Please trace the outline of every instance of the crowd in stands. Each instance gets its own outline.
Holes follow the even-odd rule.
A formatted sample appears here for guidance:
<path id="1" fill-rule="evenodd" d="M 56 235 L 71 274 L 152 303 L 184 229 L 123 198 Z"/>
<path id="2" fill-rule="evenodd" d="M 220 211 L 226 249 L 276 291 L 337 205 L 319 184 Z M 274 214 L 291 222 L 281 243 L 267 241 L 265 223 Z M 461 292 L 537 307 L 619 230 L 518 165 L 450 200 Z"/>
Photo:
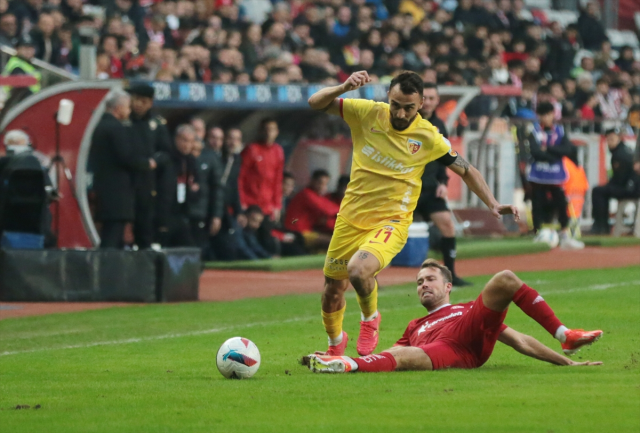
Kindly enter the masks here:
<path id="1" fill-rule="evenodd" d="M 525 96 L 511 106 L 513 117 L 533 113 L 538 99 L 545 98 L 556 105 L 558 116 L 592 118 L 624 118 L 631 107 L 640 103 L 640 64 L 631 46 L 612 47 L 599 17 L 597 2 L 588 3 L 575 23 L 564 26 L 558 21 L 547 22 L 521 0 L 316 0 L 194 0 L 163 1 L 141 0 L 0 0 L 0 43 L 14 47 L 22 36 L 29 35 L 35 46 L 35 57 L 70 70 L 78 70 L 79 28 L 90 25 L 100 33 L 96 38 L 98 78 L 137 78 L 166 81 L 176 80 L 221 83 L 334 83 L 343 81 L 355 70 L 366 69 L 374 82 L 388 82 L 404 68 L 421 73 L 425 82 L 469 85 L 492 84 L 510 84 L 525 88 Z M 483 106 L 469 107 L 472 115 Z"/>

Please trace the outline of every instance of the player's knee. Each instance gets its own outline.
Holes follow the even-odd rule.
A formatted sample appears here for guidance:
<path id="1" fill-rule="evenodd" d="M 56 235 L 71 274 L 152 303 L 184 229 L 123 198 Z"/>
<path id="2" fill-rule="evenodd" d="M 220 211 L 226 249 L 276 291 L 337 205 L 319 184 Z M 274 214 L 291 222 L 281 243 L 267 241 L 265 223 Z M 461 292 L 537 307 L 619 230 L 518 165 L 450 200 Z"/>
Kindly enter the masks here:
<path id="1" fill-rule="evenodd" d="M 350 282 L 355 285 L 362 281 L 367 279 L 370 276 L 363 265 L 359 263 L 349 263 L 347 270 L 348 272 Z"/>
<path id="2" fill-rule="evenodd" d="M 509 270 L 505 270 L 500 272 L 494 277 L 498 279 L 498 286 L 507 291 L 511 292 L 515 292 L 520 287 L 522 283 L 520 279 L 516 275 L 516 274 Z"/>

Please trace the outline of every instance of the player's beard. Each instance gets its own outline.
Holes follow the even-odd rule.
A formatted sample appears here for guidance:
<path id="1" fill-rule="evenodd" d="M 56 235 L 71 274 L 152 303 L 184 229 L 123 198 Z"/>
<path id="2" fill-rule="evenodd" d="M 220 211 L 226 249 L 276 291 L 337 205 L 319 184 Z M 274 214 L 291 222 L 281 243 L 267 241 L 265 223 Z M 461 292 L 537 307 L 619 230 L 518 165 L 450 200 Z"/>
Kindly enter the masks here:
<path id="1" fill-rule="evenodd" d="M 391 116 L 390 121 L 391 124 L 394 129 L 400 131 L 407 129 L 412 123 L 415 119 L 417 115 L 417 113 L 414 117 L 408 120 L 400 119 L 394 118 L 396 117 Z M 396 123 L 398 122 L 402 122 L 400 124 Z"/>

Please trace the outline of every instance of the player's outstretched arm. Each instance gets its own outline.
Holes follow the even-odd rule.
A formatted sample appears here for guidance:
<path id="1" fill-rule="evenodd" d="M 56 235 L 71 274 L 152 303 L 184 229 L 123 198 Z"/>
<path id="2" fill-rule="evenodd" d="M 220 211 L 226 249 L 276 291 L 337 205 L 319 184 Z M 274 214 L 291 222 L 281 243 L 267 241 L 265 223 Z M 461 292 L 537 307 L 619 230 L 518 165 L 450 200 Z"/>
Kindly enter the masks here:
<path id="1" fill-rule="evenodd" d="M 501 342 L 511 347 L 521 354 L 557 365 L 566 366 L 601 365 L 603 362 L 576 362 L 554 351 L 529 335 L 523 334 L 511 328 L 506 328 L 500 335 L 498 339 Z"/>
<path id="2" fill-rule="evenodd" d="M 312 109 L 326 112 L 333 115 L 340 115 L 340 109 L 339 100 L 336 98 L 344 93 L 361 87 L 371 81 L 371 80 L 366 71 L 359 71 L 354 73 L 341 85 L 324 88 L 320 90 L 311 96 L 308 101 L 309 104 Z"/>
<path id="3" fill-rule="evenodd" d="M 498 219 L 501 215 L 513 214 L 518 221 L 519 217 L 519 213 L 517 208 L 512 205 L 502 205 L 498 203 L 480 172 L 467 161 L 459 155 L 452 164 L 448 166 L 451 170 L 460 176 L 469 188 L 473 192 L 482 200 Z"/>

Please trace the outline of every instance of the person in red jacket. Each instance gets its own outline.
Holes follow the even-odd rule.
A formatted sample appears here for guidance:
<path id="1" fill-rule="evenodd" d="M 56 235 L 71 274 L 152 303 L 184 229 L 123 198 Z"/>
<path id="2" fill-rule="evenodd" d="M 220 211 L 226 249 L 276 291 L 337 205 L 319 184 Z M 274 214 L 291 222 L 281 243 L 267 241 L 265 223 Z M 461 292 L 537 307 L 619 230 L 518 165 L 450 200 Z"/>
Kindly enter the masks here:
<path id="1" fill-rule="evenodd" d="M 260 125 L 260 133 L 258 141 L 250 144 L 243 150 L 238 186 L 241 206 L 244 210 L 253 205 L 259 206 L 265 215 L 265 219 L 259 233 L 261 244 L 272 254 L 277 254 L 277 245 L 273 244 L 271 233 L 275 223 L 279 221 L 282 207 L 282 186 L 284 167 L 284 152 L 281 146 L 275 142 L 279 132 L 277 121 L 271 118 L 265 118 Z"/>
<path id="2" fill-rule="evenodd" d="M 331 239 L 331 235 L 335 226 L 339 205 L 335 203 L 325 196 L 330 178 L 326 170 L 319 169 L 314 171 L 309 185 L 292 198 L 287 208 L 284 225 L 287 230 L 300 232 L 305 240 L 305 245 L 308 249 L 327 248 Z"/>

